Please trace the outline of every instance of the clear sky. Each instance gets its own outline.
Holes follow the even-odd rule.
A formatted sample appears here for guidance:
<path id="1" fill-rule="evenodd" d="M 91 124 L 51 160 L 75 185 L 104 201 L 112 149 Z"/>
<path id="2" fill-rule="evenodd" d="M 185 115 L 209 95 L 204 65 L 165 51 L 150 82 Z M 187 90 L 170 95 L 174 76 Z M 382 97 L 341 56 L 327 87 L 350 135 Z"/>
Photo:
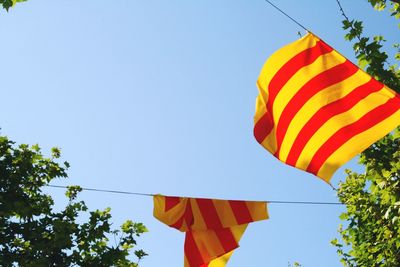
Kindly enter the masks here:
<path id="1" fill-rule="evenodd" d="M 250 200 L 337 201 L 334 191 L 325 183 L 311 175 L 280 163 L 256 142 L 252 134 L 255 99 L 258 92 L 255 83 L 265 59 L 274 51 L 298 38 L 297 32 L 302 30 L 262 0 L 252 1 L 202 1 L 116 0 L 112 1 L 31 0 L 17 5 L 8 13 L 0 12 L 1 54 L 0 66 L 2 99 L 0 107 L 2 133 L 19 143 L 40 144 L 48 156 L 51 146 L 62 148 L 63 158 L 71 164 L 68 180 L 53 181 L 56 185 L 78 184 L 84 187 L 183 196 Z M 307 206 L 270 204 L 270 220 L 251 224 L 229 263 L 229 267 L 260 266 L 283 267 L 297 261 L 308 267 L 333 267 L 342 265 L 329 241 L 337 236 L 338 218 L 343 208 L 335 206 Z M 82 191 L 80 197 L 93 209 L 111 207 L 115 228 L 127 219 L 143 222 L 151 231 L 138 240 L 139 246 L 151 255 L 141 262 L 141 267 L 183 266 L 183 235 L 152 218 L 152 198 Z M 350 43 L 344 41 L 340 13 L 335 1 L 296 0 L 276 1 L 276 4 L 350 59 L 354 59 Z M 367 31 L 372 34 L 383 34 L 389 41 L 398 38 L 397 26 L 387 14 L 373 11 L 366 0 L 343 0 L 343 6 L 350 17 L 364 20 Z M 360 169 L 355 159 L 336 172 L 332 180 L 334 186 L 344 179 L 344 168 Z M 47 189 L 63 205 L 63 189 Z"/>

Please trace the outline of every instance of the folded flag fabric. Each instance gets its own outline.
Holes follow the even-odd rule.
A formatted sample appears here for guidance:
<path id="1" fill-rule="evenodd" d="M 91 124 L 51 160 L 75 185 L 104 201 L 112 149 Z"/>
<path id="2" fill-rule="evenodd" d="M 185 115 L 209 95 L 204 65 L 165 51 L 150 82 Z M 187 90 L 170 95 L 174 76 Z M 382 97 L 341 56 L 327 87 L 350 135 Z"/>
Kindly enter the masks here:
<path id="1" fill-rule="evenodd" d="M 185 233 L 184 256 L 184 267 L 224 267 L 235 249 L 239 246 L 238 243 L 248 224 L 255 221 L 264 220 L 268 218 L 267 207 L 265 202 L 226 200 L 195 198 L 176 197 L 157 195 L 154 198 L 154 217 L 171 227 L 175 228 Z"/>
<path id="2" fill-rule="evenodd" d="M 394 129 L 400 122 L 400 96 L 393 91 L 364 72 L 315 35 L 309 33 L 302 38 L 276 51 L 265 63 L 257 82 L 259 93 L 256 103 L 254 134 L 257 141 L 282 162 L 313 174 L 328 182 L 336 170 L 345 163 Z"/>

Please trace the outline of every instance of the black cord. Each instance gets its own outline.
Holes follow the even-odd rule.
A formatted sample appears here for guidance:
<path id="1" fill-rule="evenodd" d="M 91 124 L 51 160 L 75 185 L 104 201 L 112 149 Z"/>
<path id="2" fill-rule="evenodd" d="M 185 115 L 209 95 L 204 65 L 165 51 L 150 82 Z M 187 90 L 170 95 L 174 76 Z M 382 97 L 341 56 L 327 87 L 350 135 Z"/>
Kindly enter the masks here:
<path id="1" fill-rule="evenodd" d="M 308 29 L 296 20 L 282 10 L 278 7 L 268 0 L 264 0 L 268 3 L 283 14 L 298 25 L 299 26 L 305 30 L 309 32 L 311 32 Z"/>
<path id="2" fill-rule="evenodd" d="M 315 205 L 344 205 L 344 203 L 336 202 L 323 202 L 305 201 L 264 201 L 268 203 L 281 204 L 298 204 Z"/>
<path id="3" fill-rule="evenodd" d="M 109 193 L 122 194 L 133 195 L 150 196 L 154 196 L 154 194 L 141 193 L 133 192 L 121 191 L 111 190 L 97 189 L 93 188 L 89 188 L 81 187 L 82 190 L 87 191 L 102 192 Z M 68 188 L 68 186 L 49 185 L 47 185 L 47 186 L 47 187 L 60 188 Z"/>
<path id="4" fill-rule="evenodd" d="M 288 201 L 273 200 L 269 201 L 259 201 L 274 204 L 295 204 L 314 205 L 344 205 L 343 203 L 335 202 L 324 202 L 304 201 Z M 86 191 L 90 191 L 107 193 L 124 194 L 129 195 L 150 196 L 155 196 L 155 194 L 144 193 L 132 192 L 125 191 L 111 190 L 100 189 L 90 188 L 81 187 L 82 190 Z M 60 188 L 66 189 L 70 186 L 49 185 L 47 185 L 47 187 Z"/>
<path id="5" fill-rule="evenodd" d="M 337 3 L 339 7 L 343 17 L 348 21 L 350 21 L 346 14 L 345 15 L 344 9 L 343 9 L 341 4 L 339 0 L 336 0 Z"/>

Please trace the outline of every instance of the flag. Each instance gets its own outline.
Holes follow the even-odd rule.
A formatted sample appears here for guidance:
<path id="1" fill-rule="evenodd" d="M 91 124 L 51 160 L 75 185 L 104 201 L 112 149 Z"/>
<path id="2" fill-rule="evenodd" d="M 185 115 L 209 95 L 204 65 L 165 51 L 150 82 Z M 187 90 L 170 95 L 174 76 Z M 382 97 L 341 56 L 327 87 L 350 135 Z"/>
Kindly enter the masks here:
<path id="1" fill-rule="evenodd" d="M 252 222 L 267 219 L 268 217 L 266 202 L 227 200 L 219 200 L 213 199 L 176 197 L 157 195 L 154 198 L 154 217 L 171 227 L 179 230 L 185 233 L 184 256 L 184 267 L 222 267 L 226 264 L 233 252 L 239 245 L 238 243 L 248 224 Z"/>
<path id="2" fill-rule="evenodd" d="M 282 162 L 313 174 L 328 182 L 337 169 L 356 155 L 364 150 L 398 126 L 400 121 L 400 96 L 393 91 L 364 72 L 315 35 L 309 33 L 302 38 L 278 50 L 266 61 L 257 81 L 259 92 L 256 102 L 254 133 L 256 140 L 271 153 Z"/>

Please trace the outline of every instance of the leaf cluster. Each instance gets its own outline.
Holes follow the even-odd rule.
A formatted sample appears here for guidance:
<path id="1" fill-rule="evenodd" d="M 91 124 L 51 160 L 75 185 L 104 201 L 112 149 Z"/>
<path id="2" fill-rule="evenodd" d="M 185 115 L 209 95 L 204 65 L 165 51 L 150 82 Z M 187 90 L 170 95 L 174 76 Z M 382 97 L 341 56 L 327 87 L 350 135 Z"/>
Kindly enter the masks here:
<path id="1" fill-rule="evenodd" d="M 386 40 L 381 36 L 375 36 L 372 38 L 362 36 L 363 28 L 363 24 L 361 21 L 344 19 L 343 22 L 343 29 L 349 31 L 345 36 L 345 40 L 352 41 L 356 40 L 353 45 L 353 49 L 357 58 L 359 66 L 376 79 L 382 82 L 389 87 L 398 92 L 400 92 L 400 70 L 397 64 L 388 64 L 388 54 L 384 51 L 382 51 L 383 44 Z M 400 44 L 394 44 L 393 46 L 398 50 L 394 58 L 396 62 L 400 60 Z"/>
<path id="2" fill-rule="evenodd" d="M 90 211 L 84 202 L 77 200 L 78 193 L 82 190 L 79 186 L 70 186 L 65 194 L 69 201 L 65 208 L 60 211 L 54 211 L 53 207 L 54 203 L 52 197 L 41 190 L 54 179 L 67 178 L 68 162 L 59 163 L 60 153 L 59 148 L 53 148 L 51 158 L 44 157 L 38 145 L 29 146 L 24 144 L 17 146 L 5 136 L 0 136 L 0 266 L 135 266 L 147 254 L 141 250 L 133 251 L 137 261 L 131 261 L 130 252 L 137 246 L 136 239 L 147 230 L 143 224 L 130 221 L 125 222 L 120 229 L 112 230 L 110 209 Z M 88 212 L 87 221 L 79 223 L 82 219 L 80 215 Z"/>
<path id="3" fill-rule="evenodd" d="M 398 148 L 400 140 L 399 131 L 396 129 L 396 134 L 387 136 L 379 145 L 385 145 L 390 148 L 384 153 L 379 153 L 378 145 L 374 151 L 375 155 L 369 155 L 369 158 L 364 155 L 361 160 L 366 166 L 366 174 L 359 174 L 348 170 L 346 181 L 340 184 L 338 191 L 339 199 L 346 204 L 347 211 L 342 214 L 340 218 L 348 222 L 346 227 L 340 226 L 339 231 L 342 237 L 344 244 L 340 244 L 337 239 L 331 242 L 338 248 L 338 252 L 345 266 L 383 266 L 392 267 L 399 266 L 400 262 L 400 222 L 399 218 L 400 214 L 400 152 Z M 346 252 L 343 245 L 352 247 Z M 382 154 L 382 158 L 376 158 L 377 154 Z M 398 149 L 389 149 L 396 147 Z"/>

